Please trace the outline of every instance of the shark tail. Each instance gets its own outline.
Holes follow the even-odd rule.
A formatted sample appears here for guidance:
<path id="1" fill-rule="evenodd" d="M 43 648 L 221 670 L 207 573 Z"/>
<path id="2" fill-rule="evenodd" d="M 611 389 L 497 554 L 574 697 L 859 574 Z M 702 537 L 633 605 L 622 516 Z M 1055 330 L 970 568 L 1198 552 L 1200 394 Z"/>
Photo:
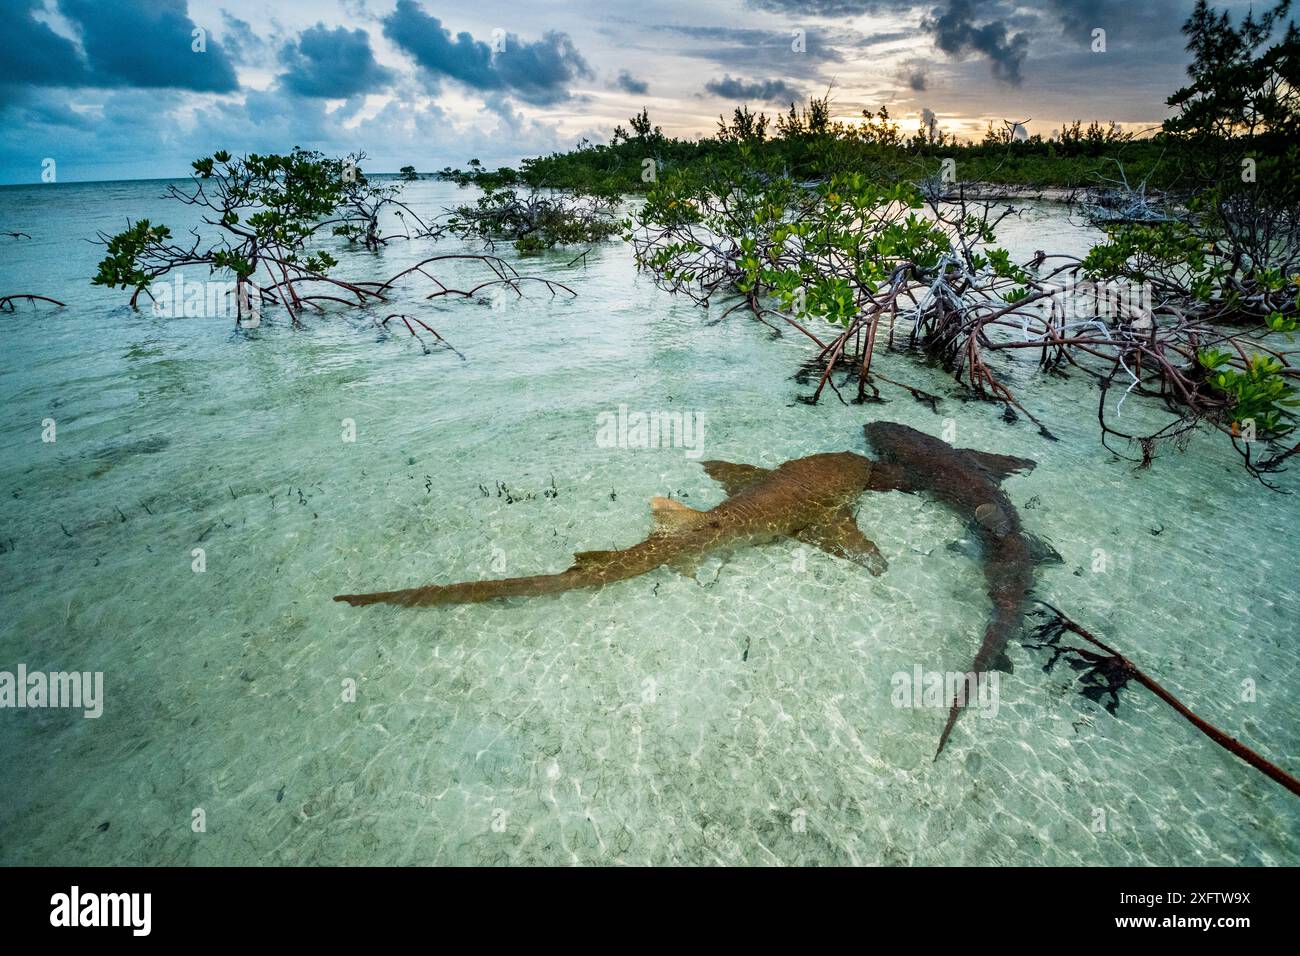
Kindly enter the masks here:
<path id="1" fill-rule="evenodd" d="M 954 698 L 949 714 L 949 716 L 940 738 L 937 750 L 933 759 L 937 761 L 943 750 L 954 728 L 961 710 L 961 706 L 956 698 Z"/>
<path id="2" fill-rule="evenodd" d="M 409 589 L 359 594 L 336 595 L 333 600 L 357 606 L 385 603 L 401 606 L 435 606 L 486 602 L 498 598 L 532 596 L 559 593 L 574 589 L 593 586 L 604 582 L 572 569 L 557 574 L 479 581 L 471 581 L 442 585 L 430 585 Z"/>
<path id="3" fill-rule="evenodd" d="M 1018 612 L 998 609 L 987 627 L 983 642 L 971 666 L 968 677 L 977 677 L 990 669 L 1012 672 L 1011 662 L 1005 651 L 1007 637 L 1015 628 L 1019 619 Z M 965 705 L 958 694 L 952 701 L 947 721 L 942 732 L 934 758 L 937 762 Z M 969 679 L 966 685 L 966 703 L 976 691 Z"/>
<path id="4" fill-rule="evenodd" d="M 703 514 L 674 500 L 658 497 L 650 500 L 655 531 L 649 538 L 627 549 L 577 552 L 574 564 L 565 571 L 553 574 L 426 586 L 402 590 L 334 596 L 334 600 L 356 606 L 385 603 L 403 606 L 435 606 L 486 602 L 498 598 L 539 596 L 598 586 L 635 577 L 665 564 L 684 567 L 674 563 L 680 550 L 671 534 L 677 530 L 690 527 L 703 519 Z"/>

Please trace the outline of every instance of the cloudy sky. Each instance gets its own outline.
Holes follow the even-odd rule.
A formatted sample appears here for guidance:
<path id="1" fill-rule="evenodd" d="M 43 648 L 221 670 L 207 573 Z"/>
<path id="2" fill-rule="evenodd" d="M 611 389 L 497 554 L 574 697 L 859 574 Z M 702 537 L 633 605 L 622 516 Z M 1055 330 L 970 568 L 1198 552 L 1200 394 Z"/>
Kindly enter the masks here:
<path id="1" fill-rule="evenodd" d="M 477 157 L 492 165 L 571 146 L 584 137 L 599 143 L 643 105 L 666 132 L 687 137 L 712 131 L 719 113 L 743 102 L 770 112 L 829 89 L 835 113 L 847 119 L 886 104 L 910 131 L 928 109 L 944 128 L 977 139 L 989 119 L 1027 121 L 1028 132 L 1049 135 L 1068 120 L 1115 120 L 1134 130 L 1156 125 L 1168 114 L 1162 101 L 1183 79 L 1187 58 L 1179 28 L 1194 0 L 759 0 L 478 0 L 472 3 L 431 0 L 0 0 L 0 183 L 39 182 L 45 158 L 54 158 L 60 182 L 186 174 L 191 159 L 224 147 L 236 152 L 284 150 L 296 144 L 338 154 L 365 148 L 376 171 L 410 163 L 425 171 Z M 1097 29 L 1104 30 L 1105 51 L 1093 52 Z M 1244 1 L 1218 4 L 1244 11 Z"/>

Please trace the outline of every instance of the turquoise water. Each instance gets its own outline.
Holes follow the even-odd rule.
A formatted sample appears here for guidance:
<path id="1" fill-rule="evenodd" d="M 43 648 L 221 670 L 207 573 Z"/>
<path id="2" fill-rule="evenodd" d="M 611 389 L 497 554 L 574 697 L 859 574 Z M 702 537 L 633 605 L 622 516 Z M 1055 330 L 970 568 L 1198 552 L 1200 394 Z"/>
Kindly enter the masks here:
<path id="1" fill-rule="evenodd" d="M 373 320 L 397 308 L 312 319 L 298 332 L 272 313 L 259 331 L 236 334 L 228 317 L 169 318 L 127 309 L 125 295 L 88 286 L 100 250 L 84 240 L 140 215 L 185 226 L 152 183 L 0 188 L 0 231 L 27 231 L 32 240 L 0 239 L 0 292 L 50 293 L 70 304 L 0 315 L 0 669 L 103 671 L 104 716 L 59 709 L 0 710 L 0 860 L 8 864 L 679 863 L 794 864 L 1296 864 L 1300 801 L 1220 749 L 1140 687 L 1124 691 L 1116 717 L 1079 695 L 1069 672 L 1014 642 L 996 716 L 964 714 L 943 757 L 932 762 L 945 711 L 892 704 L 892 674 L 968 667 L 989 610 L 979 563 L 946 547 L 964 535 L 960 520 L 926 499 L 894 493 L 863 496 L 858 521 L 891 561 L 883 577 L 793 543 L 742 552 L 690 579 L 665 570 L 594 593 L 446 609 L 352 608 L 330 601 L 333 594 L 564 569 L 574 552 L 630 545 L 648 533 L 650 497 L 669 494 L 702 508 L 723 496 L 682 448 L 601 448 L 596 417 L 619 408 L 702 414 L 705 457 L 768 465 L 821 451 L 863 450 L 861 424 L 876 417 L 955 434 L 955 444 L 1037 459 L 1040 467 L 1005 484 L 1028 529 L 1050 540 L 1065 561 L 1039 572 L 1039 592 L 1137 661 L 1200 714 L 1293 771 L 1300 767 L 1296 501 L 1251 482 L 1224 443 L 1203 435 L 1139 473 L 1098 444 L 1094 389 L 1083 378 L 1035 380 L 1030 363 L 1004 369 L 1061 441 L 1052 445 L 983 404 L 963 402 L 941 373 L 885 356 L 884 374 L 945 396 L 937 414 L 888 385 L 883 406 L 802 405 L 793 375 L 807 348 L 737 314 L 720 323 L 637 274 L 622 244 L 602 245 L 576 266 L 564 252 L 523 260 L 520 269 L 568 282 L 579 296 L 493 295 L 479 301 L 423 300 L 430 286 L 412 281 L 398 297 L 465 356 L 376 330 Z M 1083 249 L 1089 236 L 1045 206 L 1005 229 L 1014 251 Z M 380 254 L 340 253 L 347 276 L 386 276 L 426 255 L 456 248 L 397 242 Z M 406 192 L 415 208 L 431 213 L 460 198 L 454 188 L 425 181 Z M 1156 411 L 1129 400 L 1122 422 L 1158 421 Z M 41 441 L 44 420 L 56 421 L 56 442 Z"/>

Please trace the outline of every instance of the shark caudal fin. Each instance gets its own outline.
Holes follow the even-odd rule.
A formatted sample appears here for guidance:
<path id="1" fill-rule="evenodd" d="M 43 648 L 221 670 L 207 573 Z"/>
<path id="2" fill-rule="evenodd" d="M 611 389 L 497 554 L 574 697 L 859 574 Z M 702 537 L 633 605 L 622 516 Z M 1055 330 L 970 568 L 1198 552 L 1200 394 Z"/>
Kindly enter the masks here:
<path id="1" fill-rule="evenodd" d="M 441 585 L 431 585 L 401 590 L 336 596 L 334 600 L 356 606 L 384 603 L 409 607 L 480 603 L 500 598 L 540 596 L 600 585 L 633 576 L 642 570 L 640 565 L 628 559 L 629 551 L 580 551 L 574 555 L 574 563 L 563 572 L 522 577 L 470 581 Z"/>
<path id="2" fill-rule="evenodd" d="M 933 761 L 937 761 L 943 750 L 954 728 L 961 709 L 956 699 L 954 699 L 949 715 L 941 736 Z"/>
<path id="3" fill-rule="evenodd" d="M 688 559 L 677 557 L 675 537 L 706 519 L 705 514 L 672 499 L 657 497 L 651 500 L 653 531 L 648 539 L 628 549 L 586 551 L 575 554 L 574 563 L 563 572 L 522 577 L 461 582 L 443 585 L 430 585 L 402 590 L 336 596 L 334 600 L 356 606 L 384 603 L 402 606 L 435 606 L 484 602 L 499 598 L 540 596 L 602 585 L 631 578 L 665 564 L 685 573 L 694 573 Z"/>
<path id="4" fill-rule="evenodd" d="M 516 578 L 462 582 L 444 585 L 432 585 L 400 590 L 359 594 L 335 595 L 334 601 L 347 603 L 355 607 L 383 603 L 407 607 L 421 607 L 476 603 L 510 597 L 530 597 L 561 592 L 600 583 L 589 579 L 580 572 L 585 555 L 580 554 L 574 567 L 558 574 Z"/>

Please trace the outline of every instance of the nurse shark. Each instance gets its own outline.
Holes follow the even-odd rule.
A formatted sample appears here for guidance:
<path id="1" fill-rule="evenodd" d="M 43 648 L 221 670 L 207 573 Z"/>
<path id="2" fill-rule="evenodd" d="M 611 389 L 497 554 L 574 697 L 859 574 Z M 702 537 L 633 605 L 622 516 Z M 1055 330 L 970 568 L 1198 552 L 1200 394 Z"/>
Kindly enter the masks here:
<path id="1" fill-rule="evenodd" d="M 728 498 L 708 511 L 695 510 L 671 498 L 651 498 L 652 531 L 646 539 L 625 549 L 579 552 L 570 568 L 554 574 L 432 585 L 398 590 L 336 596 L 334 600 L 357 606 L 384 603 L 405 606 L 426 606 L 477 603 L 500 598 L 537 596 L 606 585 L 633 578 L 665 566 L 691 576 L 706 557 L 789 538 L 817 547 L 837 557 L 858 563 L 875 576 L 884 572 L 887 563 L 874 543 L 863 534 L 853 517 L 852 505 L 871 486 L 874 464 L 866 457 L 850 452 L 818 454 L 788 461 L 773 469 L 721 461 L 701 461 L 705 471 L 725 488 Z"/>
<path id="2" fill-rule="evenodd" d="M 875 421 L 864 426 L 867 443 L 879 458 L 873 473 L 872 489 L 929 493 L 969 521 L 972 533 L 982 547 L 984 571 L 993 611 L 969 672 L 982 677 L 989 669 L 1012 670 L 1005 648 L 1011 636 L 1019 630 L 1034 581 L 1035 563 L 1060 559 L 1051 548 L 1023 531 L 1019 515 L 1001 487 L 1002 480 L 1013 473 L 1032 470 L 1037 464 L 1028 459 L 954 447 L 946 442 L 905 425 Z M 955 697 L 935 755 L 936 760 L 946 744 L 962 708 Z"/>

